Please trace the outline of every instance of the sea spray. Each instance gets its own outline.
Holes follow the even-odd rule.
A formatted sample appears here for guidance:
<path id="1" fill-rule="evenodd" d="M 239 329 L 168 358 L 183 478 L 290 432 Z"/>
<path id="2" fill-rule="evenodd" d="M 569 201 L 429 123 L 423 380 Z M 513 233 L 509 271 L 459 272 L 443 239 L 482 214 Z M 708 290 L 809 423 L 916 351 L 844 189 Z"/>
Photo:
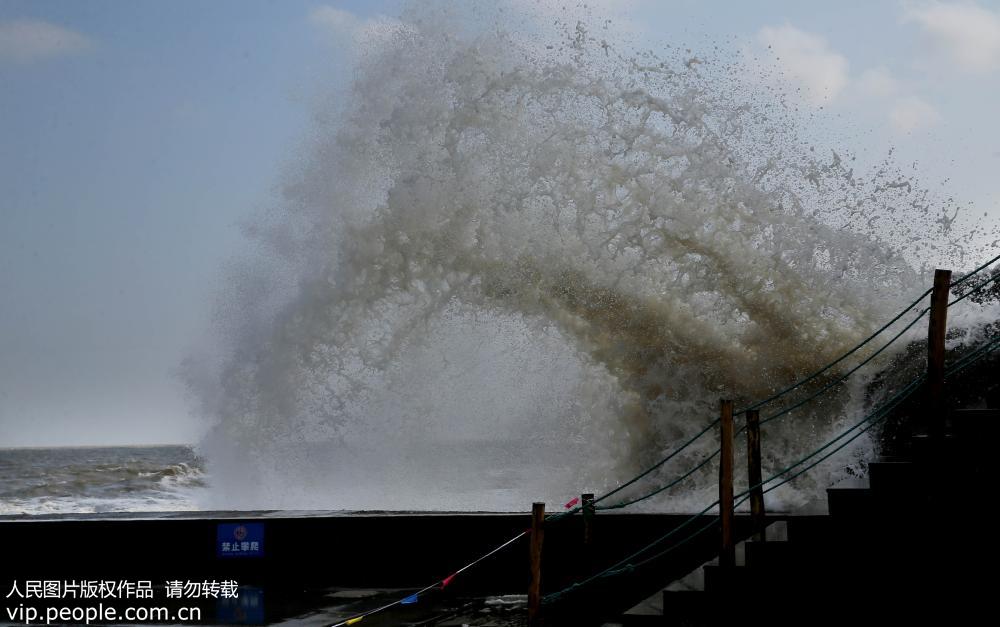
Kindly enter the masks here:
<path id="1" fill-rule="evenodd" d="M 887 162 L 869 172 L 855 172 L 845 151 L 818 146 L 767 69 L 746 55 L 696 54 L 673 48 L 659 55 L 630 51 L 584 21 L 567 22 L 563 33 L 510 31 L 511 13 L 477 8 L 473 27 L 462 11 L 420 7 L 367 38 L 348 95 L 317 120 L 316 133 L 278 205 L 247 228 L 257 247 L 234 265 L 219 307 L 221 345 L 211 357 L 190 360 L 188 377 L 213 428 L 201 447 L 213 481 L 213 507 L 371 509 L 523 509 L 533 500 L 560 501 L 586 490 L 602 492 L 668 452 L 715 417 L 719 397 L 756 400 L 829 362 L 883 323 L 927 285 L 927 274 L 906 261 L 933 243 L 953 255 L 965 250 L 948 211 Z M 771 470 L 811 449 L 856 417 L 865 404 L 863 382 L 854 382 L 765 429 L 765 462 Z M 687 511 L 712 498 L 712 466 L 646 506 Z M 656 485 L 699 460 L 717 444 L 711 433 L 636 490 Z M 807 478 L 784 499 L 798 503 L 830 477 Z"/>

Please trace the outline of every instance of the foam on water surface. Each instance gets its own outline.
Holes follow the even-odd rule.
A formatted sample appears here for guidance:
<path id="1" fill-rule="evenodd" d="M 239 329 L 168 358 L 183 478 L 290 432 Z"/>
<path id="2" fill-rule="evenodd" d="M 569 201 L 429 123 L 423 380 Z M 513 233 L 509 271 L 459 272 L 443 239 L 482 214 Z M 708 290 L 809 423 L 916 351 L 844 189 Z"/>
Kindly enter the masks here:
<path id="1" fill-rule="evenodd" d="M 197 509 L 200 498 L 196 496 L 205 486 L 205 478 L 200 461 L 189 447 L 177 446 L 157 447 L 43 448 L 0 449 L 0 515 L 24 514 L 39 515 L 136 511 L 155 512 Z"/>

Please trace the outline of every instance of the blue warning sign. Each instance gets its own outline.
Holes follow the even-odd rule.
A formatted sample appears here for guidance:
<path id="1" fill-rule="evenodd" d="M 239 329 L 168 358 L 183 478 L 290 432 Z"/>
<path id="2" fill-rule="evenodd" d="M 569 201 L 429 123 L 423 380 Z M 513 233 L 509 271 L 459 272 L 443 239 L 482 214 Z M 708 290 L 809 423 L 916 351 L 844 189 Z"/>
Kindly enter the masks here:
<path id="1" fill-rule="evenodd" d="M 217 537 L 216 547 L 218 557 L 259 557 L 264 555 L 264 523 L 219 523 L 217 529 Z"/>

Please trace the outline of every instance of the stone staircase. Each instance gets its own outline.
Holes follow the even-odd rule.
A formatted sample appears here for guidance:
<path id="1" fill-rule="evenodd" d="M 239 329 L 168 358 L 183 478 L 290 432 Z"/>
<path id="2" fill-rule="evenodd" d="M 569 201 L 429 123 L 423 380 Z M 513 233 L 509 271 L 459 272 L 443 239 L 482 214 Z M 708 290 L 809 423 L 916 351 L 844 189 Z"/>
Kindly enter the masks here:
<path id="1" fill-rule="evenodd" d="M 909 436 L 893 454 L 870 463 L 866 480 L 853 485 L 839 485 L 827 490 L 828 514 L 785 516 L 782 522 L 769 527 L 768 540 L 742 542 L 736 568 L 724 568 L 710 562 L 685 580 L 703 583 L 699 589 L 683 589 L 675 584 L 661 592 L 662 614 L 652 616 L 649 607 L 659 605 L 653 598 L 608 625 L 716 625 L 730 622 L 807 625 L 816 624 L 867 624 L 875 618 L 912 623 L 957 624 L 951 620 L 936 623 L 931 616 L 946 611 L 954 618 L 982 608 L 994 614 L 996 583 L 998 510 L 997 476 L 1000 410 L 994 409 L 952 411 L 944 439 L 936 442 L 921 434 Z"/>

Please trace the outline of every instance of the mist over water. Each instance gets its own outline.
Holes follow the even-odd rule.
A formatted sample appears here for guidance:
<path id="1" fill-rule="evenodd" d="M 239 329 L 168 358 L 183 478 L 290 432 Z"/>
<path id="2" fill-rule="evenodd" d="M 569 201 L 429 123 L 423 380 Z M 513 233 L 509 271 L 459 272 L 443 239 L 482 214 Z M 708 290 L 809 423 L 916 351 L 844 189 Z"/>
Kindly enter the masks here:
<path id="1" fill-rule="evenodd" d="M 219 345 L 188 361 L 186 375 L 212 430 L 200 447 L 212 479 L 210 507 L 360 509 L 524 509 L 533 499 L 558 503 L 584 491 L 604 492 L 677 446 L 715 417 L 720 396 L 754 401 L 829 362 L 877 328 L 930 284 L 927 271 L 913 260 L 976 262 L 969 232 L 953 225 L 955 212 L 887 161 L 870 171 L 856 171 L 846 147 L 818 145 L 816 132 L 764 63 L 750 54 L 666 48 L 656 54 L 631 50 L 606 21 L 585 14 L 579 22 L 540 22 L 508 10 L 415 8 L 365 34 L 351 88 L 317 115 L 315 132 L 283 189 L 283 200 L 248 226 L 253 247 L 233 265 L 218 307 Z M 765 465 L 774 469 L 854 420 L 866 402 L 862 380 L 766 428 Z M 647 506 L 685 511 L 714 499 L 712 469 Z M 819 471 L 779 497 L 794 505 L 824 486 L 843 463 Z M 707 437 L 649 481 L 675 476 L 717 445 Z"/>

